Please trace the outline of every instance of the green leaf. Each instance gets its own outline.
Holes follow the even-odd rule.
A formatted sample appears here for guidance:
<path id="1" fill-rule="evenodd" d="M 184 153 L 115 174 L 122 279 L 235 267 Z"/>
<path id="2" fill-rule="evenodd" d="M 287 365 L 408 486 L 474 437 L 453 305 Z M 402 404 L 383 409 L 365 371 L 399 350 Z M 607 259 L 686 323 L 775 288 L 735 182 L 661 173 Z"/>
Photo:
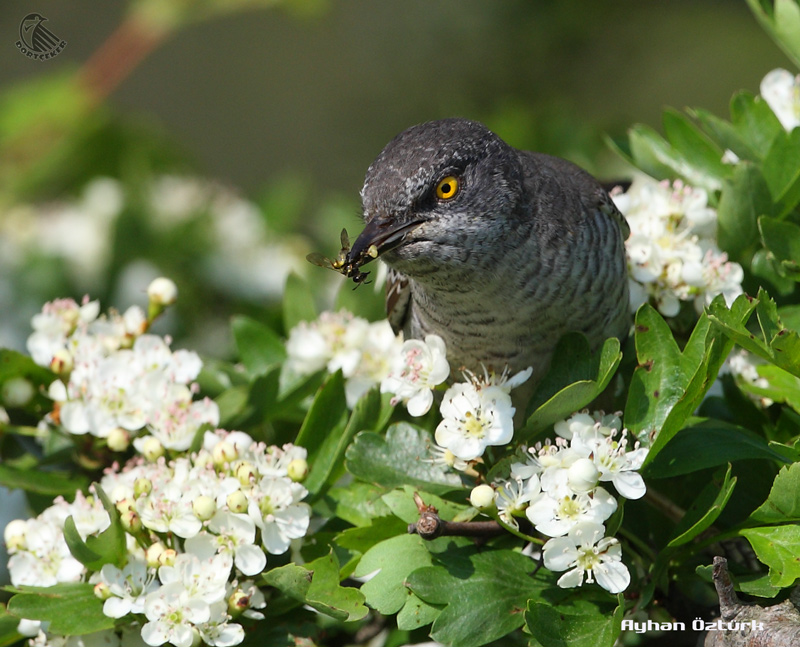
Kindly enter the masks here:
<path id="1" fill-rule="evenodd" d="M 785 462 L 785 457 L 771 449 L 764 439 L 741 427 L 718 420 L 711 419 L 680 430 L 672 439 L 643 470 L 643 475 L 648 479 L 672 477 L 690 473 L 736 461 L 758 459 Z"/>
<path id="2" fill-rule="evenodd" d="M 77 530 L 73 517 L 69 517 L 65 520 L 64 531 L 65 539 L 72 555 L 89 569 L 98 572 L 104 564 L 112 564 L 121 567 L 126 559 L 126 534 L 120 522 L 119 514 L 115 506 L 99 485 L 95 483 L 94 488 L 110 518 L 110 526 L 97 536 L 89 536 L 84 543 Z"/>
<path id="3" fill-rule="evenodd" d="M 716 116 L 707 110 L 697 108 L 688 110 L 689 114 L 695 118 L 706 132 L 719 147 L 724 150 L 730 150 L 743 160 L 755 161 L 759 158 L 741 137 L 731 123 Z"/>
<path id="4" fill-rule="evenodd" d="M 319 390 L 296 438 L 296 444 L 306 447 L 309 452 L 308 461 L 311 468 L 305 483 L 310 492 L 315 493 L 322 487 L 333 469 L 332 460 L 340 452 L 342 439 L 346 429 L 347 411 L 343 377 L 340 370 L 330 375 Z"/>
<path id="5" fill-rule="evenodd" d="M 733 344 L 719 331 L 713 327 L 704 313 L 701 317 L 681 353 L 666 322 L 650 305 L 646 304 L 637 311 L 635 327 L 635 344 L 639 364 L 633 374 L 625 411 L 625 425 L 639 437 L 655 438 L 645 463 L 650 463 L 675 434 L 679 431 L 697 408 L 716 377 Z M 737 300 L 732 316 L 741 320 L 747 317 L 751 309 L 748 301 Z M 714 303 L 722 303 L 724 309 L 724 301 L 720 295 Z"/>
<path id="6" fill-rule="evenodd" d="M 343 428 L 339 426 L 335 427 L 336 432 L 341 428 L 341 433 L 331 432 L 326 436 L 315 455 L 313 467 L 307 479 L 304 484 L 310 492 L 318 492 L 326 485 L 330 486 L 343 472 L 342 460 L 352 438 L 360 431 L 373 429 L 378 421 L 381 408 L 381 396 L 378 387 L 374 387 L 362 396 L 358 401 L 347 423 Z"/>
<path id="7" fill-rule="evenodd" d="M 772 8 L 769 3 L 765 3 L 760 0 L 747 0 L 754 14 L 764 28 L 787 55 L 794 61 L 795 65 L 800 66 L 800 11 L 795 0 L 775 0 L 773 11 L 768 11 L 767 7 Z"/>
<path id="8" fill-rule="evenodd" d="M 359 481 L 355 481 L 344 486 L 331 488 L 316 506 L 325 505 L 330 507 L 328 516 L 335 516 L 355 526 L 367 526 L 376 518 L 386 516 L 391 512 L 381 498 L 385 492 L 384 488 Z"/>
<path id="9" fill-rule="evenodd" d="M 762 167 L 762 172 L 777 207 L 777 216 L 783 216 L 791 212 L 800 200 L 800 130 L 795 129 L 790 133 L 782 131 L 777 134 L 764 160 Z"/>
<path id="10" fill-rule="evenodd" d="M 773 586 L 784 587 L 791 586 L 800 575 L 800 561 L 798 557 L 800 553 L 800 525 L 789 525 L 749 528 L 740 532 L 749 541 L 759 560 L 769 567 L 770 582 Z"/>
<path id="11" fill-rule="evenodd" d="M 394 614 L 401 610 L 411 599 L 416 597 L 405 585 L 406 577 L 420 567 L 432 565 L 432 556 L 425 545 L 425 541 L 417 535 L 405 534 L 380 542 L 363 555 L 355 571 L 355 577 L 364 577 L 376 571 L 379 572 L 361 586 L 361 590 L 370 606 L 385 615 Z"/>
<path id="12" fill-rule="evenodd" d="M 762 247 L 755 252 L 752 258 L 750 269 L 753 275 L 767 281 L 780 296 L 789 296 L 795 290 L 795 281 L 782 275 L 783 271 L 778 265 L 773 256 L 767 252 L 765 248 Z"/>
<path id="13" fill-rule="evenodd" d="M 750 298 L 743 295 L 738 298 L 729 311 L 721 301 L 715 300 L 708 308 L 709 319 L 736 343 L 745 349 L 763 358 L 796 376 L 800 376 L 800 337 L 796 331 L 784 327 L 778 317 L 775 303 L 764 290 L 760 288 L 757 299 L 752 300 L 750 305 L 755 306 L 761 334 L 751 332 L 744 326 L 746 319 L 741 318 L 740 313 L 734 312 Z"/>
<path id="14" fill-rule="evenodd" d="M 667 179 L 676 176 L 681 177 L 694 186 L 699 186 L 711 191 L 718 191 L 721 187 L 721 179 L 716 175 L 709 173 L 705 168 L 697 166 L 688 160 L 681 151 L 678 151 L 650 127 L 642 125 L 636 125 L 629 132 L 631 151 L 637 166 L 649 175 L 658 179 Z"/>
<path id="15" fill-rule="evenodd" d="M 757 523 L 775 524 L 800 521 L 800 462 L 783 467 L 775 478 L 767 500 L 750 515 L 750 521 Z"/>
<path id="16" fill-rule="evenodd" d="M 94 593 L 92 584 L 86 583 L 57 584 L 52 587 L 18 587 L 19 592 L 8 602 L 8 612 L 17 617 L 50 622 L 49 631 L 53 633 L 67 636 L 88 634 L 115 627 L 115 619 L 103 614 L 103 603 Z"/>
<path id="17" fill-rule="evenodd" d="M 668 547 L 675 547 L 687 543 L 702 533 L 714 523 L 726 506 L 733 492 L 737 479 L 731 477 L 731 468 L 730 463 L 721 484 L 709 483 L 705 487 L 693 501 L 686 513 L 673 530 L 671 534 L 672 538 L 668 543 Z"/>
<path id="18" fill-rule="evenodd" d="M 537 565 L 534 561 L 516 552 L 508 550 L 490 550 L 478 553 L 471 547 L 466 549 L 453 549 L 437 555 L 437 561 L 443 565 L 420 568 L 411 573 L 407 579 L 408 586 L 419 598 L 432 605 L 446 605 L 433 624 L 431 637 L 440 642 L 461 647 L 477 647 L 499 639 L 523 625 L 525 611 L 529 600 L 541 598 L 543 590 L 553 583 L 546 578 L 544 568 L 531 576 Z"/>
<path id="19" fill-rule="evenodd" d="M 562 605 L 555 607 L 544 602 L 531 600 L 528 605 L 524 617 L 527 630 L 535 641 L 532 645 L 540 645 L 544 647 L 613 647 L 621 632 L 622 619 L 624 614 L 624 605 L 618 605 L 612 614 L 589 603 L 580 604 L 581 600 L 574 606 Z"/>
<path id="20" fill-rule="evenodd" d="M 0 348 L 0 384 L 11 378 L 19 377 L 23 377 L 38 385 L 48 386 L 57 376 L 49 370 L 36 364 L 31 357 L 16 351 L 4 348 Z"/>
<path id="21" fill-rule="evenodd" d="M 390 515 L 373 519 L 369 525 L 358 527 L 350 528 L 338 534 L 335 539 L 336 545 L 363 554 L 380 542 L 397 536 L 407 534 L 408 524 L 396 516 Z"/>
<path id="22" fill-rule="evenodd" d="M 72 475 L 66 472 L 44 471 L 33 469 L 27 470 L 17 469 L 7 465 L 0 465 L 0 484 L 10 489 L 20 489 L 34 493 L 53 496 L 62 495 L 72 497 L 77 490 L 83 490 L 88 484 L 88 479 L 82 476 Z"/>
<path id="23" fill-rule="evenodd" d="M 800 227 L 792 223 L 762 216 L 758 220 L 758 227 L 760 231 L 762 240 L 770 255 L 776 262 L 776 268 L 781 275 L 796 281 L 800 281 Z"/>
<path id="24" fill-rule="evenodd" d="M 516 442 L 524 442 L 536 433 L 547 428 L 555 422 L 566 417 L 588 405 L 592 401 L 605 389 L 613 376 L 622 358 L 619 341 L 615 338 L 607 338 L 599 352 L 591 353 L 586 337 L 579 333 L 568 333 L 559 340 L 553 355 L 559 360 L 553 363 L 549 371 L 536 390 L 528 406 L 529 415 L 525 428 L 515 434 Z"/>
<path id="25" fill-rule="evenodd" d="M 320 612 L 340 621 L 352 621 L 362 619 L 368 612 L 364 604 L 364 596 L 357 589 L 339 586 L 339 563 L 332 551 L 330 554 L 301 566 L 292 563 L 270 570 L 263 575 L 264 583 L 280 590 L 289 597 L 311 607 Z"/>
<path id="26" fill-rule="evenodd" d="M 283 320 L 285 332 L 288 336 L 290 330 L 303 321 L 310 322 L 315 320 L 318 315 L 311 290 L 307 282 L 293 271 L 288 275 L 284 291 L 283 308 Z"/>
<path id="27" fill-rule="evenodd" d="M 718 241 L 721 248 L 727 251 L 732 258 L 739 259 L 753 254 L 758 243 L 758 233 L 757 220 L 759 216 L 772 211 L 772 200 L 766 183 L 758 167 L 750 162 L 740 162 L 735 168 L 731 177 L 724 183 L 718 208 Z"/>
<path id="28" fill-rule="evenodd" d="M 8 614 L 4 605 L 0 604 L 0 647 L 8 647 L 23 640 L 23 636 L 16 631 L 19 624 L 20 619 L 12 615 Z"/>
<path id="29" fill-rule="evenodd" d="M 359 479 L 388 488 L 400 487 L 407 484 L 421 488 L 433 493 L 442 494 L 462 487 L 460 478 L 455 474 L 430 461 L 430 448 L 433 440 L 428 432 L 408 423 L 398 423 L 389 427 L 385 438 L 375 433 L 363 432 L 358 434 L 346 453 L 347 470 Z"/>
<path id="30" fill-rule="evenodd" d="M 676 110 L 667 107 L 663 114 L 663 125 L 666 138 L 672 147 L 692 166 L 700 170 L 712 178 L 717 178 L 721 180 L 731 174 L 731 166 L 722 162 L 724 151 L 683 114 Z"/>
<path id="31" fill-rule="evenodd" d="M 742 91 L 733 96 L 730 107 L 733 126 L 739 135 L 758 156 L 763 159 L 767 154 L 775 137 L 784 131 L 783 127 L 766 102 L 748 92 Z"/>
<path id="32" fill-rule="evenodd" d="M 232 319 L 231 327 L 238 353 L 241 360 L 250 375 L 263 375 L 270 368 L 286 359 L 286 352 L 284 343 L 278 335 L 267 326 L 251 318 L 244 316 L 237 316 Z"/>

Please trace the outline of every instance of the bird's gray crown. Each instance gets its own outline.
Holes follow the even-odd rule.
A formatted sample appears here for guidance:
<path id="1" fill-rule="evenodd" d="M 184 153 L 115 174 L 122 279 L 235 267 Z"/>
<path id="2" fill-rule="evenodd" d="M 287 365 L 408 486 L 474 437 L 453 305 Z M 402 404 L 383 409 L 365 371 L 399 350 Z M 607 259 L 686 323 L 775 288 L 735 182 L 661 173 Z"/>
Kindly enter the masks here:
<path id="1" fill-rule="evenodd" d="M 361 194 L 365 220 L 369 220 L 375 216 L 402 218 L 412 211 L 418 212 L 432 206 L 434 189 L 437 182 L 447 175 L 454 175 L 462 179 L 461 193 L 479 193 L 475 184 L 480 184 L 483 196 L 490 189 L 489 184 L 498 183 L 500 189 L 521 182 L 515 151 L 482 124 L 462 118 L 451 118 L 421 124 L 410 128 L 396 136 L 383 150 L 368 169 Z M 480 211 L 480 205 L 472 205 L 472 211 Z"/>

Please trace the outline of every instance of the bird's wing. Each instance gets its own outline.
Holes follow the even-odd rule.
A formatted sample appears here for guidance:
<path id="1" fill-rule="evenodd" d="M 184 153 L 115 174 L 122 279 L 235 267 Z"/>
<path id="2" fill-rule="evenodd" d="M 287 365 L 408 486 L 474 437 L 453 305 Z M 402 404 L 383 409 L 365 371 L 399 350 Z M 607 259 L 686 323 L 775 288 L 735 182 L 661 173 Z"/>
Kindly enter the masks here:
<path id="1" fill-rule="evenodd" d="M 410 307 L 410 298 L 411 294 L 408 277 L 399 272 L 390 268 L 388 273 L 386 287 L 386 298 L 385 302 L 386 306 L 387 318 L 396 334 L 403 330 L 406 321 L 409 315 Z"/>

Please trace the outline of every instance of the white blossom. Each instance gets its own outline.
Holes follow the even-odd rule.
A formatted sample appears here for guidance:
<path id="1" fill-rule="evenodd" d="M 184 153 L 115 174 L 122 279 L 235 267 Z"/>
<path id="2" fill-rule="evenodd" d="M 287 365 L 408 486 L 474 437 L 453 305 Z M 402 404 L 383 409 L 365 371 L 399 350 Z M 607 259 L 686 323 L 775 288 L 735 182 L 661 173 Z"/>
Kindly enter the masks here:
<path id="1" fill-rule="evenodd" d="M 423 341 L 413 339 L 405 341 L 394 361 L 391 372 L 381 383 L 381 391 L 395 394 L 393 405 L 402 400 L 405 404 L 411 416 L 421 416 L 428 412 L 433 402 L 433 389 L 446 380 L 450 372 L 450 367 L 447 361 L 445 343 L 439 335 L 427 335 Z"/>
<path id="2" fill-rule="evenodd" d="M 630 583 L 630 573 L 621 560 L 621 546 L 615 538 L 604 537 L 605 529 L 602 524 L 591 522 L 583 522 L 574 526 L 566 536 L 550 539 L 543 547 L 544 567 L 556 572 L 567 571 L 557 582 L 558 586 L 565 588 L 573 588 L 582 585 L 585 579 L 589 584 L 596 580 L 599 585 L 614 594 L 624 591 Z"/>
<path id="3" fill-rule="evenodd" d="M 626 243 L 630 281 L 630 303 L 632 312 L 647 301 L 651 301 L 665 317 L 677 316 L 683 302 L 692 302 L 698 313 L 718 294 L 723 294 L 729 306 L 742 291 L 743 272 L 741 266 L 728 260 L 727 255 L 719 250 L 716 243 L 717 212 L 708 205 L 708 195 L 704 189 L 687 185 L 680 181 L 658 182 L 644 175 L 637 175 L 627 193 L 612 192 L 612 197 L 630 225 L 631 234 Z"/>
<path id="4" fill-rule="evenodd" d="M 767 103 L 786 131 L 791 131 L 800 124 L 800 76 L 796 76 L 784 69 L 779 68 L 771 71 L 765 76 L 760 85 L 761 96 Z"/>

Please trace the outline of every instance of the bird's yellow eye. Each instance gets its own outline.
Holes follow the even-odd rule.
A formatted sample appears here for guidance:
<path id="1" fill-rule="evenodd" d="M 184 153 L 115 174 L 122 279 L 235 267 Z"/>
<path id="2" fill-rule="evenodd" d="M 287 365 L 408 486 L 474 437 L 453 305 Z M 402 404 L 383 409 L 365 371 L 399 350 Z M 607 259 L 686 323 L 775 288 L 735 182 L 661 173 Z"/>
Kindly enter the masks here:
<path id="1" fill-rule="evenodd" d="M 457 178 L 453 176 L 448 176 L 439 181 L 436 187 L 436 197 L 442 200 L 448 200 L 453 198 L 458 193 L 459 187 L 459 182 Z"/>

